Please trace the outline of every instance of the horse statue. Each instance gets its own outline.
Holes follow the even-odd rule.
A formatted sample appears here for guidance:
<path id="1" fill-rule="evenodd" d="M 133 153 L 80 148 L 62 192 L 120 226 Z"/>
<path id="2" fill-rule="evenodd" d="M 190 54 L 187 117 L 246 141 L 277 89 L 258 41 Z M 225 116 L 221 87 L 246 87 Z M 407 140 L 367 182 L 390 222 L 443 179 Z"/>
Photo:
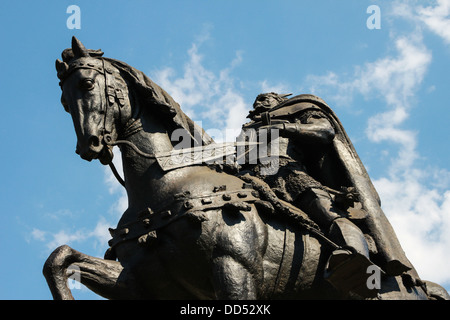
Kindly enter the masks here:
<path id="1" fill-rule="evenodd" d="M 329 253 L 334 247 L 315 225 L 290 205 L 276 198 L 262 183 L 256 184 L 251 178 L 233 174 L 217 165 L 196 159 L 196 150 L 208 150 L 212 160 L 228 155 L 225 146 L 216 147 L 215 142 L 183 112 L 173 98 L 141 72 L 123 62 L 103 57 L 103 51 L 86 49 L 80 41 L 73 36 L 72 47 L 62 52 L 63 61 L 57 60 L 56 65 L 62 91 L 61 103 L 72 118 L 77 138 L 76 151 L 82 159 L 89 161 L 97 159 L 104 165 L 112 165 L 113 146 L 118 146 L 122 154 L 124 179 L 120 179 L 128 194 L 128 207 L 111 233 L 110 246 L 103 259 L 84 254 L 64 245 L 54 250 L 44 264 L 43 272 L 54 299 L 74 299 L 66 281 L 73 271 L 78 269 L 80 282 L 97 294 L 108 299 L 325 299 L 361 298 L 350 291 L 344 294 L 323 277 Z M 383 275 L 375 299 L 425 299 L 447 297 L 438 285 L 424 282 L 420 285 L 409 284 L 400 276 Z"/>

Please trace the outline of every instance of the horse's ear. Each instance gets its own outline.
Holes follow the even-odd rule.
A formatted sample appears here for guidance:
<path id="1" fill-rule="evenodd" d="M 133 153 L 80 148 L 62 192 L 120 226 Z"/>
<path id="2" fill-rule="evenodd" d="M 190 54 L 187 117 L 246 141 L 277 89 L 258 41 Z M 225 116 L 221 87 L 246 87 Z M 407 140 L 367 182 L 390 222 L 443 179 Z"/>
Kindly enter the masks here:
<path id="1" fill-rule="evenodd" d="M 72 49 L 73 53 L 76 58 L 83 57 L 88 57 L 90 56 L 88 51 L 80 41 L 74 36 L 72 38 Z"/>
<path id="2" fill-rule="evenodd" d="M 67 63 L 63 62 L 58 59 L 57 59 L 55 63 L 55 65 L 59 79 L 68 69 L 69 68 Z"/>

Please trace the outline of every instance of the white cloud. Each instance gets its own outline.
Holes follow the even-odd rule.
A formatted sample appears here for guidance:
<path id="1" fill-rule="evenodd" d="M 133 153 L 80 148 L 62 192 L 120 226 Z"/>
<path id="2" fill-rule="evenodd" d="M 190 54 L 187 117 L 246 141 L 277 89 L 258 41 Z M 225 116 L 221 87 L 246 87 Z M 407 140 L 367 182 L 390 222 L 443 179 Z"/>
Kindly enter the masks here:
<path id="1" fill-rule="evenodd" d="M 441 191 L 437 189 L 429 188 L 422 178 L 412 175 L 401 179 L 389 177 L 380 178 L 374 182 L 382 200 L 384 210 L 387 214 L 409 258 L 418 270 L 422 278 L 444 284 L 450 284 L 450 275 L 448 269 L 450 258 L 447 253 L 450 242 L 450 214 L 450 191 Z"/>
<path id="2" fill-rule="evenodd" d="M 433 7 L 434 6 L 422 7 L 418 7 L 417 12 L 418 17 L 431 31 L 435 33 L 439 36 L 448 44 L 450 44 L 450 0 L 437 0 L 437 5 Z"/>
<path id="3" fill-rule="evenodd" d="M 62 229 L 55 232 L 46 231 L 34 228 L 31 233 L 31 239 L 44 242 L 47 249 L 51 251 L 60 246 L 65 244 L 69 245 L 80 244 L 88 242 L 91 244 L 93 249 L 99 249 L 98 255 L 102 255 L 108 240 L 111 239 L 108 229 L 112 225 L 103 217 L 99 217 L 97 224 L 92 230 L 81 229 L 73 231 L 65 229 Z"/>
<path id="4" fill-rule="evenodd" d="M 423 27 L 439 36 L 446 44 L 450 44 L 450 0 L 440 0 L 430 1 L 434 4 L 426 7 L 421 5 L 421 1 L 395 1 L 392 3 L 390 15 L 394 17 L 400 17 L 412 22 L 418 27 L 423 28 Z"/>
<path id="5" fill-rule="evenodd" d="M 100 217 L 94 229 L 88 233 L 88 237 L 94 239 L 97 247 L 104 248 L 109 240 L 111 239 L 111 236 L 108 229 L 114 225 L 108 221 L 105 217 Z"/>
<path id="6" fill-rule="evenodd" d="M 72 233 L 65 230 L 61 230 L 55 233 L 51 234 L 50 233 L 51 239 L 46 245 L 48 249 L 52 250 L 64 244 L 68 244 L 77 242 L 81 242 L 85 240 L 87 236 L 85 232 L 78 230 Z"/>
<path id="7" fill-rule="evenodd" d="M 40 241 L 44 241 L 45 240 L 46 232 L 42 230 L 35 228 L 34 228 L 31 233 L 31 237 L 36 240 Z"/>
<path id="8" fill-rule="evenodd" d="M 420 35 L 411 35 L 409 36 L 404 36 L 394 39 L 396 51 L 396 56 L 390 56 L 368 63 L 363 66 L 355 66 L 354 73 L 349 76 L 343 77 L 331 72 L 323 76 L 311 75 L 307 76 L 306 78 L 310 91 L 318 94 L 324 91 L 328 91 L 327 88 L 332 88 L 331 94 L 332 100 L 342 105 L 351 103 L 355 94 L 361 94 L 368 98 L 379 97 L 383 98 L 388 105 L 396 107 L 409 107 L 411 99 L 414 97 L 414 90 L 422 81 L 428 66 L 431 61 L 431 54 L 422 43 L 422 39 Z"/>
<path id="9" fill-rule="evenodd" d="M 268 80 L 265 80 L 260 83 L 261 91 L 263 93 L 274 92 L 282 94 L 285 94 L 292 93 L 291 90 L 287 84 L 283 83 L 274 84 L 270 84 Z"/>
<path id="10" fill-rule="evenodd" d="M 189 59 L 184 66 L 184 74 L 178 77 L 173 69 L 169 68 L 165 68 L 154 72 L 154 80 L 172 96 L 181 106 L 184 112 L 190 116 L 194 121 L 198 119 L 206 120 L 210 121 L 215 128 L 239 129 L 244 122 L 248 109 L 243 97 L 236 88 L 237 81 L 231 76 L 232 70 L 241 63 L 242 59 L 241 51 L 236 52 L 235 58 L 230 62 L 229 66 L 217 72 L 209 71 L 203 64 L 203 57 L 199 52 L 199 45 L 195 42 L 188 51 Z"/>
<path id="11" fill-rule="evenodd" d="M 396 50 L 396 55 L 385 57 L 361 66 L 356 66 L 350 78 L 341 76 L 331 72 L 324 76 L 309 75 L 307 80 L 313 93 L 326 92 L 331 91 L 331 99 L 340 105 L 347 105 L 352 103 L 354 95 L 361 94 L 367 99 L 376 98 L 383 100 L 388 110 L 375 115 L 368 120 L 367 135 L 371 141 L 379 143 L 388 141 L 399 145 L 398 155 L 394 162 L 396 166 L 391 169 L 407 168 L 413 164 L 417 157 L 416 144 L 416 132 L 404 129 L 401 126 L 409 116 L 410 109 L 414 103 L 415 92 L 422 82 L 432 58 L 430 51 L 423 45 L 421 36 L 416 34 L 408 37 L 402 36 L 393 40 Z"/>

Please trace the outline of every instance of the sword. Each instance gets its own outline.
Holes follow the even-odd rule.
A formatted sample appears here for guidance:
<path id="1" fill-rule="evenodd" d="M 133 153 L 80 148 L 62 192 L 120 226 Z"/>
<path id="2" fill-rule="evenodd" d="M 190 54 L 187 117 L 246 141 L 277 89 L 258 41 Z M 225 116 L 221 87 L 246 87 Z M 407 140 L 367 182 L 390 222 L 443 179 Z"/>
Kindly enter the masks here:
<path id="1" fill-rule="evenodd" d="M 180 149 L 176 149 L 169 152 L 156 154 L 155 157 L 160 167 L 165 171 L 188 166 L 193 165 L 206 163 L 209 164 L 217 163 L 219 159 L 223 163 L 225 157 L 227 157 L 227 161 L 233 161 L 234 164 L 236 159 L 231 160 L 228 157 L 236 155 L 236 147 L 241 146 L 251 146 L 261 144 L 257 142 L 228 142 L 226 143 L 216 143 L 198 147 Z"/>

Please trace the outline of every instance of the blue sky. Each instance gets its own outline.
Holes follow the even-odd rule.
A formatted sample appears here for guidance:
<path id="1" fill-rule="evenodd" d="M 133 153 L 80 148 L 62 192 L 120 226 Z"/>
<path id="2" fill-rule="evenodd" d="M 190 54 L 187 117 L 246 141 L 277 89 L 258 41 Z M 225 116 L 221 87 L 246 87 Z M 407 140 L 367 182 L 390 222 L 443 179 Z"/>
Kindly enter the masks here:
<path id="1" fill-rule="evenodd" d="M 1 158 L 1 200 L 0 249 L 2 253 L 0 268 L 0 299 L 51 299 L 50 293 L 41 272 L 44 261 L 54 248 L 65 243 L 80 251 L 95 256 L 102 256 L 107 247 L 108 227 L 114 226 L 126 206 L 126 197 L 107 169 L 97 162 L 88 163 L 75 154 L 76 139 L 71 120 L 59 103 L 60 92 L 53 63 L 76 35 L 88 48 L 104 50 L 106 56 L 124 61 L 144 72 L 173 96 L 186 112 L 219 140 L 231 141 L 233 130 L 239 129 L 256 95 L 268 91 L 297 94 L 312 93 L 322 97 L 337 113 L 369 172 L 381 197 L 383 208 L 394 227 L 406 253 L 423 279 L 435 281 L 450 289 L 450 258 L 447 252 L 450 244 L 450 159 L 448 130 L 450 91 L 450 1 L 369 1 L 359 0 L 331 1 L 268 0 L 164 1 L 91 1 L 22 1 L 1 1 L 0 38 L 3 43 L 0 58 L 3 77 L 1 81 L 2 113 L 0 120 Z M 81 29 L 69 29 L 66 23 L 70 15 L 66 11 L 69 5 L 78 5 L 81 13 Z M 381 29 L 369 29 L 366 23 L 371 14 L 366 11 L 371 4 L 380 7 Z M 97 299 L 86 288 L 72 290 L 77 299 Z"/>

